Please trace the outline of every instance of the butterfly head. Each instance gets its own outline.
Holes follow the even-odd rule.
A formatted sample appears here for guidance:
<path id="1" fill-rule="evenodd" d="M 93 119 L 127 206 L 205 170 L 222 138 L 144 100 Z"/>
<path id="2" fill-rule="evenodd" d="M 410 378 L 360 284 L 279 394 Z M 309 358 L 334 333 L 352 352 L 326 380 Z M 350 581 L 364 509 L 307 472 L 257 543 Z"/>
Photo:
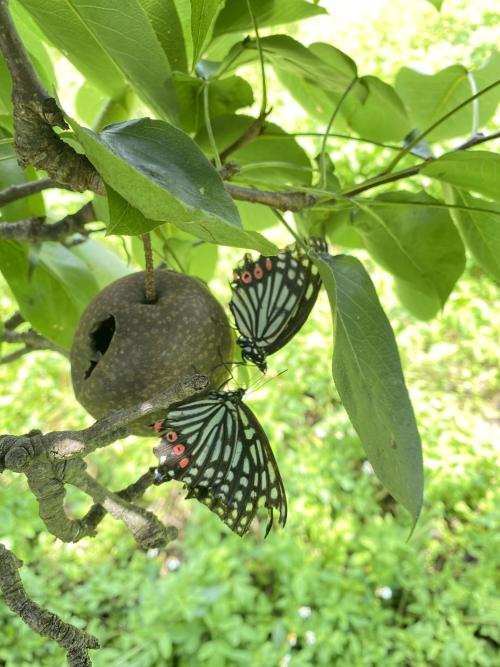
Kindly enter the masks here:
<path id="1" fill-rule="evenodd" d="M 264 374 L 267 370 L 266 355 L 264 351 L 255 344 L 255 342 L 248 338 L 242 336 L 237 339 L 237 343 L 241 349 L 241 354 L 244 361 L 255 364 L 259 370 Z"/>

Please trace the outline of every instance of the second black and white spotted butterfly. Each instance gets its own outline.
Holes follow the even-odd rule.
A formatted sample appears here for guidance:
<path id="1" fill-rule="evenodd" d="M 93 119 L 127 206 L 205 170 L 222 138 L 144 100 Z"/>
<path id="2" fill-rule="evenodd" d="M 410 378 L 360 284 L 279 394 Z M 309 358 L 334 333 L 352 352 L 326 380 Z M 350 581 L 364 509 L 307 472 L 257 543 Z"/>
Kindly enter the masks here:
<path id="1" fill-rule="evenodd" d="M 286 495 L 279 471 L 266 434 L 254 414 L 242 401 L 244 389 L 234 391 L 222 391 L 212 392 L 200 399 L 186 402 L 170 410 L 166 419 L 158 421 L 154 426 L 155 430 L 163 435 L 159 445 L 153 450 L 160 462 L 156 474 L 156 484 L 173 479 L 182 481 L 188 489 L 188 498 L 195 498 L 210 508 L 237 534 L 244 536 L 256 514 L 261 500 L 268 511 L 267 535 L 273 523 L 273 509 L 279 512 L 279 523 L 284 526 L 287 515 Z"/>
<path id="2" fill-rule="evenodd" d="M 266 357 L 283 347 L 301 328 L 306 321 L 316 301 L 321 285 L 321 279 L 317 268 L 305 251 L 296 244 L 275 256 L 260 256 L 256 261 L 247 253 L 241 264 L 234 270 L 233 279 L 231 284 L 232 296 L 229 306 L 234 317 L 236 326 L 240 335 L 236 342 L 242 349 L 242 358 L 253 363 L 264 373 L 267 369 Z M 310 247 L 318 252 L 328 252 L 328 246 L 322 238 L 311 238 L 308 242 Z"/>

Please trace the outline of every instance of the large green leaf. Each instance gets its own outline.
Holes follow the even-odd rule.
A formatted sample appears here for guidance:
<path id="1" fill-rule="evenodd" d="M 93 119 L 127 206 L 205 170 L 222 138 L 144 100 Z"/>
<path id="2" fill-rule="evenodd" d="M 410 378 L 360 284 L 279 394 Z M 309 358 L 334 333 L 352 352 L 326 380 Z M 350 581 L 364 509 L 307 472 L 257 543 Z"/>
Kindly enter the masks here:
<path id="1" fill-rule="evenodd" d="M 500 156 L 496 153 L 484 151 L 460 151 L 446 154 L 434 161 L 424 165 L 420 170 L 421 174 L 458 187 L 468 191 L 473 191 L 500 202 Z"/>
<path id="2" fill-rule="evenodd" d="M 375 200 L 374 205 L 367 205 L 352 217 L 354 228 L 359 232 L 368 251 L 377 262 L 398 279 L 423 295 L 423 299 L 426 303 L 425 318 L 437 313 L 444 305 L 456 282 L 465 268 L 465 256 L 463 244 L 444 204 L 423 193 L 395 192 L 385 194 Z M 424 314 L 415 299 L 405 299 L 404 304 L 421 318 Z"/>
<path id="3" fill-rule="evenodd" d="M 389 492 L 409 511 L 416 523 L 422 504 L 423 474 L 421 443 L 412 407 L 404 379 L 395 338 L 389 322 L 380 304 L 374 286 L 362 264 L 353 257 L 342 255 L 332 257 L 322 253 L 316 261 L 329 297 L 335 327 L 333 362 L 332 366 L 334 382 L 351 421 L 359 436 L 375 472 Z"/>
<path id="4" fill-rule="evenodd" d="M 394 89 L 376 77 L 365 76 L 359 78 L 342 103 L 339 116 L 336 121 L 336 130 L 350 128 L 365 138 L 375 141 L 401 141 L 411 128 L 403 103 Z M 341 97 L 357 74 L 356 65 L 349 56 L 328 44 L 314 43 L 308 47 L 309 53 L 332 72 L 342 73 L 343 86 L 325 86 L 322 76 L 311 77 L 304 67 L 301 73 L 297 67 L 275 59 L 273 63 L 280 79 L 294 97 L 309 113 L 325 123 L 328 122 Z"/>
<path id="5" fill-rule="evenodd" d="M 191 0 L 191 30 L 193 54 L 193 68 L 201 55 L 205 47 L 210 40 L 214 25 L 218 14 L 223 5 L 225 0 Z"/>
<path id="6" fill-rule="evenodd" d="M 258 233 L 243 231 L 236 207 L 224 188 L 222 180 L 199 148 L 187 134 L 163 121 L 141 119 L 110 126 L 99 134 L 83 129 L 74 120 L 70 122 L 87 155 L 108 185 L 155 226 L 168 222 L 197 237 L 209 242 L 231 246 L 256 249 L 264 253 L 272 253 L 277 248 Z M 145 229 L 128 231 L 134 234 L 144 233 Z"/>
<path id="7" fill-rule="evenodd" d="M 406 67 L 400 70 L 396 79 L 396 89 L 407 105 L 412 123 L 421 130 L 424 130 L 472 95 L 477 90 L 483 89 L 498 79 L 500 70 L 500 54 L 494 52 L 488 62 L 481 68 L 470 73 L 461 65 L 453 65 L 433 75 L 428 75 Z M 468 134 L 473 131 L 474 116 L 477 110 L 479 127 L 483 127 L 494 114 L 500 100 L 500 85 L 453 114 L 427 136 L 432 140 L 438 141 Z"/>
<path id="8" fill-rule="evenodd" d="M 114 99 L 122 97 L 125 82 L 131 84 L 137 92 L 158 115 L 169 118 L 176 118 L 177 106 L 170 65 L 144 10 L 138 0 L 96 0 L 90 4 L 84 0 L 53 0 L 49 3 L 44 0 L 19 0 L 30 12 L 47 36 L 88 78 L 92 80 Z"/>
<path id="9" fill-rule="evenodd" d="M 45 242 L 37 254 L 27 245 L 11 241 L 0 241 L 0 269 L 14 294 L 23 317 L 32 324 L 37 331 L 64 348 L 69 350 L 82 310 L 99 290 L 97 283 L 92 272 L 85 263 L 59 243 Z"/>
<path id="10" fill-rule="evenodd" d="M 187 72 L 187 60 L 186 47 L 181 23 L 176 5 L 174 0 L 138 0 L 145 11 L 170 64 L 171 70 Z"/>
<path id="11" fill-rule="evenodd" d="M 500 283 L 500 204 L 490 202 L 476 198 L 461 190 L 450 186 L 444 186 L 445 195 L 448 203 L 473 209 L 488 209 L 492 212 L 483 212 L 476 210 L 466 210 L 455 208 L 450 208 L 450 214 L 458 227 L 466 245 L 478 263 L 496 280 Z"/>
<path id="12" fill-rule="evenodd" d="M 251 0 L 252 10 L 259 28 L 282 25 L 326 13 L 325 9 L 304 0 Z M 226 0 L 225 6 L 217 18 L 214 30 L 214 36 L 236 32 L 245 32 L 253 30 L 253 24 L 244 0 Z"/>

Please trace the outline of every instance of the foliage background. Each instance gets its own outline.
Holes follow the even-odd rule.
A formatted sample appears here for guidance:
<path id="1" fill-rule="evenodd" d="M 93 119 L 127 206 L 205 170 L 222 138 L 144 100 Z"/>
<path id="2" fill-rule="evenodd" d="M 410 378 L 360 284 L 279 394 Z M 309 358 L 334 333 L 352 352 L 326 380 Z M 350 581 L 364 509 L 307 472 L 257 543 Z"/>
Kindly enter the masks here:
<path id="1" fill-rule="evenodd" d="M 180 538 L 164 554 L 139 554 L 127 532 L 107 517 L 98 538 L 66 546 L 45 533 L 24 482 L 8 472 L 0 478 L 0 538 L 26 562 L 22 577 L 33 598 L 98 636 L 104 648 L 94 655 L 95 666 L 152 667 L 158 665 L 225 667 L 235 665 L 359 665 L 460 667 L 497 664 L 499 606 L 494 596 L 500 549 L 497 531 L 500 510 L 496 484 L 499 392 L 497 373 L 498 290 L 472 262 L 440 317 L 429 323 L 417 322 L 394 299 L 390 278 L 364 257 L 394 328 L 423 441 L 426 470 L 426 504 L 414 536 L 408 541 L 409 520 L 376 480 L 335 393 L 329 374 L 330 331 L 329 310 L 323 295 L 303 332 L 273 359 L 275 369 L 288 371 L 248 397 L 274 445 L 289 498 L 289 523 L 284 531 L 273 531 L 264 543 L 257 534 L 242 540 L 229 533 L 209 511 L 184 501 L 178 487 L 150 489 L 145 500 L 164 520 L 180 527 Z M 403 65 L 431 64 L 437 70 L 456 61 L 477 65 L 486 57 L 483 45 L 498 42 L 498 20 L 494 2 L 447 1 L 440 16 L 430 5 L 386 0 L 347 3 L 325 1 L 334 18 L 313 19 L 288 31 L 306 40 L 328 39 L 355 58 L 363 72 L 389 76 Z M 1 368 L 0 424 L 3 432 L 21 433 L 41 426 L 46 430 L 83 426 L 91 421 L 73 399 L 67 363 L 54 353 L 37 353 Z M 0 664 L 11 667 L 63 665 L 62 653 L 0 607 Z M 153 462 L 152 441 L 130 438 L 90 457 L 91 472 L 113 488 L 123 487 Z M 287 130 L 304 130 L 305 116 L 283 91 L 270 120 L 287 121 Z M 373 160 L 370 150 L 346 146 L 340 168 L 360 169 Z M 211 287 L 227 303 L 227 270 L 239 253 L 227 252 Z M 68 74 L 68 102 L 81 84 L 68 63 L 55 53 L 57 69 Z M 86 509 L 84 497 L 71 491 L 67 502 L 77 517 Z M 2 320 L 14 309 L 7 286 L 1 282 Z M 74 194 L 56 202 L 63 212 L 77 203 Z"/>

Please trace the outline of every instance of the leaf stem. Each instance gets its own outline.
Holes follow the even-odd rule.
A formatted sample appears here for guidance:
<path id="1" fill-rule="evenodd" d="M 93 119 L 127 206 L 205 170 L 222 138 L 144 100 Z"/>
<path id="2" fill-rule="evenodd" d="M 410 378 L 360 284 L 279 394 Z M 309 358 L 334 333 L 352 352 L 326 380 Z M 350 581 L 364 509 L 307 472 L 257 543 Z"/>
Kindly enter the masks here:
<path id="1" fill-rule="evenodd" d="M 213 155 L 214 162 L 217 169 L 222 169 L 222 162 L 219 155 L 211 122 L 209 107 L 209 88 L 210 82 L 205 80 L 203 91 L 203 100 L 205 124 L 210 145 Z"/>
<path id="2" fill-rule="evenodd" d="M 258 29 L 257 21 L 256 21 L 251 4 L 251 0 L 246 0 L 247 7 L 251 18 L 255 34 L 256 43 L 258 51 L 260 64 L 262 85 L 262 97 L 259 117 L 265 117 L 267 106 L 267 89 L 265 69 L 264 57 Z"/>
<path id="3" fill-rule="evenodd" d="M 333 111 L 330 118 L 322 140 L 320 152 L 320 169 L 321 173 L 320 186 L 323 190 L 326 188 L 327 181 L 326 166 L 326 146 L 330 131 L 337 116 L 345 100 L 359 78 L 355 76 L 343 93 Z"/>

